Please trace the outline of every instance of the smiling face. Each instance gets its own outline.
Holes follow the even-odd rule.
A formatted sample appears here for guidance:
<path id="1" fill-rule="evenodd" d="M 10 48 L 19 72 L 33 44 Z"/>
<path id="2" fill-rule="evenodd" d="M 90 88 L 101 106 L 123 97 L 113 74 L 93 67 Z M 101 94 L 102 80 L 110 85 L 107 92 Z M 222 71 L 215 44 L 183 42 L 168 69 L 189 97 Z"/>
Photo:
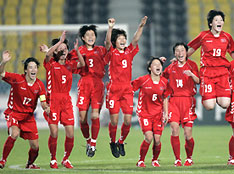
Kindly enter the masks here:
<path id="1" fill-rule="evenodd" d="M 160 61 L 156 59 L 154 60 L 153 61 L 150 66 L 149 69 L 150 70 L 152 75 L 159 76 L 161 75 L 162 71 L 162 65 Z"/>
<path id="2" fill-rule="evenodd" d="M 126 41 L 127 41 L 125 36 L 124 35 L 120 35 L 117 37 L 116 44 L 116 49 L 118 49 L 120 51 L 125 49 L 126 45 Z"/>
<path id="3" fill-rule="evenodd" d="M 93 30 L 88 30 L 82 38 L 82 40 L 86 43 L 84 44 L 88 47 L 93 47 L 94 43 L 95 45 L 96 38 L 95 34 Z"/>
<path id="4" fill-rule="evenodd" d="M 217 33 L 220 33 L 222 30 L 224 23 L 223 18 L 219 15 L 218 15 L 214 17 L 212 23 L 210 23 L 211 29 L 213 31 Z"/>
<path id="5" fill-rule="evenodd" d="M 35 80 L 37 76 L 38 68 L 37 64 L 34 62 L 29 62 L 26 70 L 25 71 L 26 76 L 31 80 Z"/>
<path id="6" fill-rule="evenodd" d="M 179 46 L 175 47 L 175 51 L 174 54 L 180 64 L 184 64 L 186 61 L 187 55 L 186 48 L 182 45 L 177 45 Z"/>

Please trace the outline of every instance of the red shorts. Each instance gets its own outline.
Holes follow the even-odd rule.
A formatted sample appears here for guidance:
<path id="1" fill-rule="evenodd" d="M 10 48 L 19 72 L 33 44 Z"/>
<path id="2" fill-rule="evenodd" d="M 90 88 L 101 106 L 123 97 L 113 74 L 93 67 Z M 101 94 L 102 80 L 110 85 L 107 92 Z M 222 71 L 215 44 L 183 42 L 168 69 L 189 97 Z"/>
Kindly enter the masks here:
<path id="1" fill-rule="evenodd" d="M 219 97 L 231 97 L 231 89 L 229 73 L 228 72 L 225 74 L 218 76 L 213 76 L 211 77 L 204 75 L 208 72 L 205 72 L 205 68 L 203 68 L 200 78 L 201 82 L 200 83 L 200 93 L 202 97 L 202 101 Z M 227 69 L 225 68 L 221 70 L 225 71 Z M 218 69 L 217 70 L 218 72 Z"/>
<path id="2" fill-rule="evenodd" d="M 169 101 L 169 118 L 168 122 L 176 122 L 183 125 L 182 126 L 182 127 L 186 126 L 187 127 L 191 127 L 193 126 L 193 122 L 197 117 L 196 112 L 195 114 L 196 101 L 195 97 L 171 97 Z"/>
<path id="3" fill-rule="evenodd" d="M 162 135 L 162 132 L 164 128 L 162 121 L 162 114 L 160 114 L 156 116 L 151 118 L 150 117 L 146 118 L 142 117 L 138 117 L 138 120 L 143 133 L 145 134 L 145 132 L 150 131 L 154 133 L 152 134 Z"/>
<path id="4" fill-rule="evenodd" d="M 31 113 L 21 113 L 13 111 L 8 110 L 4 112 L 5 116 L 5 118 L 7 122 L 8 129 L 12 126 L 17 126 L 20 130 L 20 137 L 26 140 L 26 139 L 30 140 L 34 140 L 38 139 L 38 132 L 36 122 L 33 114 Z"/>
<path id="5" fill-rule="evenodd" d="M 50 112 L 49 117 L 44 111 L 44 116 L 45 118 L 48 122 L 48 124 L 58 124 L 59 122 L 65 126 L 68 125 L 74 125 L 74 119 L 73 108 L 70 95 L 68 94 L 61 93 L 57 93 L 55 94 L 51 94 L 50 103 Z"/>
<path id="6" fill-rule="evenodd" d="M 89 77 L 82 77 L 79 82 L 78 85 L 78 95 L 77 106 L 79 109 L 79 111 L 85 111 L 89 109 L 90 103 L 93 110 L 94 109 L 101 109 L 103 103 L 104 91 L 104 85 L 102 79 L 88 76 Z"/>
<path id="7" fill-rule="evenodd" d="M 106 105 L 107 109 L 108 108 L 111 115 L 114 114 L 118 114 L 121 107 L 123 113 L 132 115 L 133 111 L 133 97 L 134 93 L 130 84 L 113 84 L 109 83 L 107 86 Z"/>

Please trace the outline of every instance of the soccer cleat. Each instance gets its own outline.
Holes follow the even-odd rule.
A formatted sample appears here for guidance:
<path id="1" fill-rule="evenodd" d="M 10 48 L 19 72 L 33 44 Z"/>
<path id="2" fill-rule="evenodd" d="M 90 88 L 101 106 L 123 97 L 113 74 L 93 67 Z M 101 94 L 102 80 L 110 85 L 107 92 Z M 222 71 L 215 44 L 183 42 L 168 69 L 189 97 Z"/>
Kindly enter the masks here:
<path id="1" fill-rule="evenodd" d="M 6 163 L 6 161 L 4 160 L 0 160 L 0 168 L 3 169 Z"/>
<path id="2" fill-rule="evenodd" d="M 96 147 L 94 146 L 90 146 L 86 154 L 87 154 L 88 157 L 93 157 L 95 155 Z"/>
<path id="3" fill-rule="evenodd" d="M 72 169 L 73 167 L 71 163 L 67 158 L 65 161 L 64 159 L 61 163 L 63 166 L 69 169 Z"/>
<path id="4" fill-rule="evenodd" d="M 187 158 L 184 163 L 183 165 L 185 166 L 189 166 L 193 165 L 193 163 L 192 159 L 188 158 Z"/>
<path id="5" fill-rule="evenodd" d="M 40 167 L 34 164 L 27 164 L 26 167 L 26 169 L 40 169 Z"/>
<path id="6" fill-rule="evenodd" d="M 112 154 L 115 158 L 119 158 L 120 155 L 118 150 L 117 147 L 117 143 L 113 142 L 111 142 L 110 145 L 111 150 Z"/>
<path id="7" fill-rule="evenodd" d="M 234 159 L 229 159 L 227 164 L 230 165 L 234 165 Z"/>
<path id="8" fill-rule="evenodd" d="M 146 166 L 144 162 L 145 161 L 138 161 L 136 165 L 138 167 L 145 168 Z"/>
<path id="9" fill-rule="evenodd" d="M 119 141 L 116 143 L 119 151 L 119 153 L 121 156 L 125 156 L 125 153 L 124 144 L 120 144 Z"/>
<path id="10" fill-rule="evenodd" d="M 158 161 L 159 160 L 156 160 L 152 161 L 152 166 L 155 167 L 160 167 L 160 165 Z"/>
<path id="11" fill-rule="evenodd" d="M 86 154 L 87 156 L 90 146 L 90 144 L 88 142 L 86 145 Z"/>
<path id="12" fill-rule="evenodd" d="M 50 165 L 51 168 L 54 169 L 58 169 L 58 165 L 56 160 L 51 160 Z"/>
<path id="13" fill-rule="evenodd" d="M 175 168 L 176 167 L 182 166 L 181 160 L 179 159 L 177 159 L 174 164 Z"/>

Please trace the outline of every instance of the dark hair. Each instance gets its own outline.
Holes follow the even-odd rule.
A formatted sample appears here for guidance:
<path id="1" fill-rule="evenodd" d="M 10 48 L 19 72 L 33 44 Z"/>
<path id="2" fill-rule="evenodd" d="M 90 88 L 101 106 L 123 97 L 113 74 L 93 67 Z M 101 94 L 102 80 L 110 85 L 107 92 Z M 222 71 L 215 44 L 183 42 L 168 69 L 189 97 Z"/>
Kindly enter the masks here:
<path id="1" fill-rule="evenodd" d="M 114 48 L 116 48 L 116 41 L 119 36 L 122 35 L 127 39 L 127 36 L 126 31 L 125 31 L 121 29 L 113 29 L 112 31 L 111 38 L 111 42 Z"/>
<path id="2" fill-rule="evenodd" d="M 183 42 L 177 42 L 173 47 L 173 55 L 175 52 L 175 50 L 177 46 L 184 46 L 185 50 L 186 48 L 186 53 L 188 51 L 188 47 L 187 44 L 186 44 Z"/>
<path id="3" fill-rule="evenodd" d="M 30 57 L 26 59 L 27 60 L 22 61 L 24 66 L 24 75 L 25 73 L 26 75 L 25 70 L 27 70 L 28 64 L 31 62 L 35 62 L 37 66 L 38 69 L 40 65 L 40 63 L 37 59 L 33 57 Z"/>
<path id="4" fill-rule="evenodd" d="M 78 34 L 83 43 L 84 45 L 85 43 L 83 39 L 81 38 L 84 37 L 84 36 L 88 30 L 92 30 L 97 38 L 97 28 L 96 30 L 97 26 L 95 25 L 91 25 L 87 26 L 89 25 L 85 25 L 83 26 L 79 29 L 79 30 Z"/>
<path id="5" fill-rule="evenodd" d="M 210 10 L 207 16 L 207 20 L 209 29 L 211 30 L 212 27 L 210 25 L 212 22 L 215 16 L 221 16 L 224 22 L 225 20 L 225 16 L 223 12 L 222 11 L 214 10 Z"/>
<path id="6" fill-rule="evenodd" d="M 54 60 L 57 62 L 58 62 L 59 58 L 63 53 L 64 52 L 58 52 L 57 54 L 53 53 Z M 58 38 L 56 38 L 52 40 L 51 45 L 53 46 L 59 42 L 61 40 Z M 68 50 L 69 50 L 68 40 L 66 38 L 63 43 L 66 45 Z"/>
<path id="7" fill-rule="evenodd" d="M 155 57 L 151 56 L 149 61 L 147 63 L 147 70 L 150 75 L 151 73 L 152 72 L 148 69 L 150 68 L 153 61 L 155 60 L 159 60 L 159 61 L 163 67 L 164 62 L 163 64 L 163 62 L 159 57 Z"/>

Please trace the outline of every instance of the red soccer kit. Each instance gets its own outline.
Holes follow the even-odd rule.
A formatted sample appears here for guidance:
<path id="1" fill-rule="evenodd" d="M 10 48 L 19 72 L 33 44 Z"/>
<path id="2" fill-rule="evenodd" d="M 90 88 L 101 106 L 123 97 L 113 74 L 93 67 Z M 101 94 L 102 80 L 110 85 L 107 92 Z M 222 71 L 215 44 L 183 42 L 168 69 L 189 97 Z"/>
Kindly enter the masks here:
<path id="1" fill-rule="evenodd" d="M 20 130 L 20 135 L 23 139 L 27 139 L 31 140 L 38 139 L 38 133 L 35 119 L 33 113 L 36 108 L 38 99 L 39 97 L 45 95 L 41 99 L 45 98 L 46 93 L 44 85 L 39 79 L 35 79 L 37 80 L 32 85 L 27 83 L 24 73 L 23 75 L 18 74 L 5 72 L 5 77 L 3 77 L 3 80 L 11 85 L 10 96 L 9 94 L 8 104 L 8 108 L 6 109 L 4 113 L 6 117 L 8 128 L 12 126 L 18 126 L 21 131 Z"/>
<path id="2" fill-rule="evenodd" d="M 104 85 L 102 79 L 103 78 L 105 73 L 105 69 L 104 68 L 106 64 L 104 60 L 104 57 L 106 53 L 107 52 L 105 47 L 101 46 L 94 46 L 93 49 L 89 50 L 85 45 L 79 47 L 79 50 L 85 61 L 86 65 L 77 72 L 81 75 L 81 78 L 78 83 L 78 95 L 77 106 L 81 112 L 82 111 L 86 110 L 89 108 L 90 102 L 93 109 L 100 109 L 102 105 L 103 101 L 104 93 Z M 77 61 L 78 57 L 77 53 L 75 49 L 74 49 L 70 52 L 71 58 L 72 56 L 71 60 L 73 60 Z"/>
<path id="3" fill-rule="evenodd" d="M 181 67 L 178 66 L 178 61 L 175 62 L 170 65 L 164 70 L 163 75 L 165 78 L 169 79 L 169 83 L 171 94 L 171 96 L 169 102 L 169 122 L 174 122 L 183 123 L 182 127 L 187 122 L 186 126 L 190 126 L 187 124 L 190 124 L 191 127 L 194 119 L 195 120 L 197 116 L 195 112 L 196 102 L 194 95 L 196 94 L 196 85 L 192 78 L 183 73 L 185 70 L 189 70 L 193 73 L 198 77 L 199 77 L 198 68 L 195 62 L 192 61 L 188 59 L 186 63 Z"/>
<path id="4" fill-rule="evenodd" d="M 133 81 L 132 82 L 133 90 L 135 91 L 139 89 L 140 89 L 139 95 L 138 98 L 137 114 L 139 118 L 139 123 L 143 132 L 144 133 L 148 131 L 153 131 L 154 134 L 158 134 L 160 135 L 162 134 L 163 126 L 162 120 L 163 116 L 163 99 L 167 97 L 165 91 L 166 93 L 167 87 L 167 81 L 168 80 L 163 77 L 161 77 L 159 82 L 155 82 L 152 80 L 150 75 L 146 75 L 140 77 Z"/>
<path id="5" fill-rule="evenodd" d="M 49 117 L 45 114 L 44 115 L 49 124 L 58 124 L 59 120 L 64 126 L 69 125 L 74 125 L 74 121 L 73 108 L 70 95 L 69 94 L 72 84 L 72 73 L 76 71 L 77 69 L 77 62 L 66 61 L 65 65 L 62 65 L 57 62 L 52 58 L 51 59 L 48 63 L 44 59 L 44 66 L 46 70 L 47 86 L 47 102 L 49 103 L 50 107 L 50 112 L 51 110 Z"/>
<path id="6" fill-rule="evenodd" d="M 225 32 L 221 31 L 219 37 L 215 37 L 209 29 L 208 31 L 204 31 L 199 34 L 195 39 L 191 41 L 188 45 L 189 46 L 196 50 L 201 46 L 201 70 L 200 68 L 201 81 L 200 92 L 204 100 L 219 97 L 230 97 L 229 73 L 228 69 L 230 66 L 230 62 L 226 59 L 226 55 L 227 51 L 230 55 L 234 50 L 234 42 L 230 34 Z"/>
<path id="7" fill-rule="evenodd" d="M 231 123 L 234 124 L 234 88 L 233 90 L 234 86 L 234 60 L 229 64 L 231 64 L 230 71 L 231 80 L 232 88 L 232 94 L 231 103 L 226 112 L 225 117 L 226 120 Z"/>
<path id="8" fill-rule="evenodd" d="M 110 81 L 107 87 L 106 105 L 110 112 L 110 114 L 115 114 L 119 113 L 120 108 L 121 108 L 124 114 L 132 114 L 133 110 L 133 93 L 131 84 L 132 72 L 132 63 L 134 56 L 138 53 L 139 49 L 138 45 L 134 48 L 132 44 L 131 44 L 127 47 L 126 47 L 123 53 L 119 52 L 116 48 L 110 47 L 110 49 L 105 57 L 105 61 L 110 63 L 109 64 L 109 77 Z"/>

